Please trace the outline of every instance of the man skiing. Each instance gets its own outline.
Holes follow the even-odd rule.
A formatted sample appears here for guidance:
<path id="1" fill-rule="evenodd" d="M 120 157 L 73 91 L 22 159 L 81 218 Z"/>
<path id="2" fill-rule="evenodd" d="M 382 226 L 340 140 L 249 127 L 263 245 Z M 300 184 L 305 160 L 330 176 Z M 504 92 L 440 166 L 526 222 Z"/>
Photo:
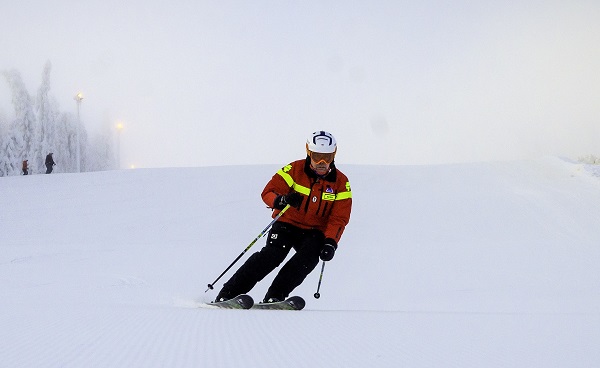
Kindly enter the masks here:
<path id="1" fill-rule="evenodd" d="M 273 218 L 288 205 L 290 206 L 286 211 L 273 225 L 268 234 L 266 245 L 247 260 L 225 284 L 217 296 L 216 301 L 227 300 L 248 292 L 259 282 L 282 263 L 292 248 L 296 252 L 280 270 L 265 295 L 263 303 L 282 301 L 299 285 L 316 266 L 320 260 L 329 261 L 333 258 L 340 239 L 350 217 L 352 202 L 352 196 L 348 178 L 335 167 L 334 160 L 338 145 L 332 134 L 324 131 L 316 131 L 309 136 L 306 143 L 307 158 L 293 162 L 279 170 L 266 185 L 261 195 L 263 200 L 273 210 Z"/>

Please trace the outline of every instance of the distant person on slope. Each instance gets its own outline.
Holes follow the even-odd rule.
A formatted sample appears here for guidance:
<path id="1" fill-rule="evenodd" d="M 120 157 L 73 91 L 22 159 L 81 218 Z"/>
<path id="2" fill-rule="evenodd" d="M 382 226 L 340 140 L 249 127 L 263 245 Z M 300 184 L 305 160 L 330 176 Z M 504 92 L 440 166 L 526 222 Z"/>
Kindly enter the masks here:
<path id="1" fill-rule="evenodd" d="M 248 292 L 259 282 L 283 262 L 292 248 L 296 252 L 281 269 L 273 281 L 262 302 L 274 302 L 284 300 L 299 285 L 316 266 L 320 260 L 329 261 L 333 258 L 340 239 L 351 214 L 352 196 L 348 178 L 335 167 L 334 160 L 337 149 L 336 141 L 332 134 L 324 131 L 311 133 L 306 142 L 307 157 L 293 162 L 279 170 L 266 185 L 261 195 L 264 202 L 273 210 L 273 218 L 289 204 L 290 207 L 273 225 L 268 234 L 266 244 L 260 251 L 253 254 L 224 285 L 215 301 L 223 301 Z"/>
<path id="2" fill-rule="evenodd" d="M 56 165 L 53 159 L 53 153 L 49 153 L 46 157 L 45 161 L 45 165 L 47 169 L 46 174 L 50 174 L 53 170 L 53 166 Z"/>
<path id="3" fill-rule="evenodd" d="M 23 175 L 28 175 L 28 160 L 24 160 L 22 163 L 22 167 Z"/>

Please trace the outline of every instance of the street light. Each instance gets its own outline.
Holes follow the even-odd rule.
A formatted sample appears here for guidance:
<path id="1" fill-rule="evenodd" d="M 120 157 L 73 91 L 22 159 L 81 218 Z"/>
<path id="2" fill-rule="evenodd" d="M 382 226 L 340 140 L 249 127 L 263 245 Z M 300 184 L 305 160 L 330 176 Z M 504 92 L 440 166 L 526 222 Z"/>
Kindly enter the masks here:
<path id="1" fill-rule="evenodd" d="M 76 156 L 77 164 L 77 172 L 81 172 L 81 171 L 80 162 L 81 164 L 80 155 L 81 148 L 80 139 L 80 127 L 81 123 L 80 114 L 80 106 L 83 99 L 83 94 L 79 91 L 74 98 L 76 102 L 77 108 L 77 127 L 76 131 L 77 141 L 77 152 Z"/>
<path id="2" fill-rule="evenodd" d="M 117 132 L 117 169 L 120 169 L 121 165 L 121 161 L 120 142 L 120 138 L 121 132 L 123 128 L 123 124 L 120 122 L 118 122 L 116 126 Z"/>

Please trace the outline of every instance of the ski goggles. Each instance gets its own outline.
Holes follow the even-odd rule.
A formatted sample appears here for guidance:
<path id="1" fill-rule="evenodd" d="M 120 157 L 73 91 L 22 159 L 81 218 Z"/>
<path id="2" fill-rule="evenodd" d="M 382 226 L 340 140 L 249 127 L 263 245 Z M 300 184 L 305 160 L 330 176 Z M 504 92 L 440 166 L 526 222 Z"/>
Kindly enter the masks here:
<path id="1" fill-rule="evenodd" d="M 335 156 L 335 152 L 331 153 L 324 153 L 314 152 L 308 151 L 308 154 L 312 161 L 313 161 L 318 164 L 322 163 L 329 164 L 333 161 Z"/>

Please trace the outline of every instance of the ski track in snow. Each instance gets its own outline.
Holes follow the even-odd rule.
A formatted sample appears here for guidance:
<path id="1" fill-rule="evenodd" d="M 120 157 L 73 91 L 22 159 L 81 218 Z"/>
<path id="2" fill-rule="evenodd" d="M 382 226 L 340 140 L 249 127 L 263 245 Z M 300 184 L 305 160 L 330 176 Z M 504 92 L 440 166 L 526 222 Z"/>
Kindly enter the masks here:
<path id="1" fill-rule="evenodd" d="M 290 367 L 529 367 L 600 367 L 600 300 L 598 296 L 600 253 L 600 182 L 591 168 L 554 159 L 533 162 L 451 165 L 427 167 L 348 167 L 356 197 L 352 219 L 335 259 L 326 266 L 320 300 L 313 299 L 319 267 L 295 293 L 307 299 L 306 309 L 299 311 L 223 310 L 201 304 L 215 297 L 216 290 L 204 293 L 206 283 L 226 267 L 269 218 L 256 194 L 277 167 L 240 167 L 254 184 L 242 191 L 226 179 L 231 168 L 165 169 L 0 179 L 10 196 L 24 199 L 18 207 L 8 197 L 0 197 L 0 327 L 0 367 Z M 386 179 L 381 183 L 396 183 L 406 195 L 393 197 L 387 212 L 366 198 L 373 174 Z M 40 183 L 57 195 L 44 202 L 35 189 Z M 270 280 L 265 278 L 250 294 L 259 301 Z M 390 194 L 387 184 L 373 188 L 378 195 Z M 62 207 L 60 220 L 46 210 Z"/>
<path id="2" fill-rule="evenodd" d="M 7 366 L 83 367 L 102 362 L 102 366 L 126 367 L 181 367 L 198 366 L 233 367 L 243 365 L 274 367 L 283 365 L 292 367 L 371 366 L 394 367 L 408 365 L 422 367 L 446 366 L 497 367 L 523 365 L 553 367 L 555 358 L 564 361 L 565 356 L 558 356 L 547 350 L 549 341 L 561 354 L 569 350 L 568 358 L 584 363 L 586 357 L 593 356 L 596 346 L 574 343 L 568 338 L 574 334 L 592 336 L 596 333 L 585 316 L 561 316 L 559 325 L 549 315 L 497 315 L 492 318 L 488 315 L 424 313 L 386 313 L 384 318 L 374 312 L 264 311 L 189 310 L 185 313 L 175 313 L 168 308 L 144 309 L 125 308 L 107 316 L 99 316 L 103 322 L 100 328 L 94 320 L 95 315 L 58 313 L 50 316 L 41 313 L 28 324 L 19 327 L 23 333 L 22 338 L 5 345 L 0 351 Z M 543 346 L 546 354 L 533 357 L 527 350 L 533 346 Z M 553 339 L 541 342 L 537 337 L 541 329 Z M 121 343 L 115 344 L 116 337 Z"/>

